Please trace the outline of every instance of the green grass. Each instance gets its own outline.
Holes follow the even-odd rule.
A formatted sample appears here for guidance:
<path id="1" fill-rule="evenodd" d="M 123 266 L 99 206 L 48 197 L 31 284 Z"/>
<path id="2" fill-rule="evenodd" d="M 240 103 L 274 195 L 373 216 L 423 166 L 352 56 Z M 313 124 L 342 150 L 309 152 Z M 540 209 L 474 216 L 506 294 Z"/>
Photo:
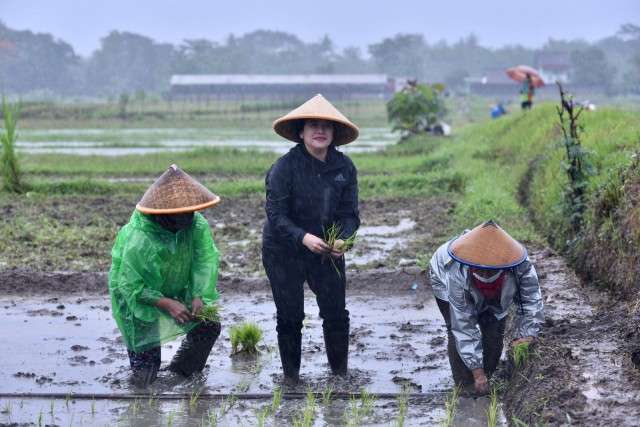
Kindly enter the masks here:
<path id="1" fill-rule="evenodd" d="M 4 124 L 4 128 L 0 134 L 0 141 L 2 148 L 0 155 L 0 167 L 3 178 L 3 186 L 6 191 L 17 193 L 21 193 L 25 191 L 25 187 L 22 182 L 22 175 L 15 151 L 17 139 L 17 127 L 19 112 L 19 107 L 9 103 L 3 96 L 2 103 L 2 112 Z"/>
<path id="2" fill-rule="evenodd" d="M 263 334 L 262 330 L 258 324 L 251 322 L 245 322 L 232 326 L 229 333 L 232 347 L 232 354 L 243 352 L 254 354 L 258 352 L 257 345 L 262 338 Z"/>

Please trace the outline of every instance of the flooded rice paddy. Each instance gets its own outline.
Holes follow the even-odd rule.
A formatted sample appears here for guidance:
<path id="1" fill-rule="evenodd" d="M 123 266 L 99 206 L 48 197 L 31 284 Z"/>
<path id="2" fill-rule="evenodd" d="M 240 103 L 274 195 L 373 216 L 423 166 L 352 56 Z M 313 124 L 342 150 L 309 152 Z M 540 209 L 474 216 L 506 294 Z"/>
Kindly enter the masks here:
<path id="1" fill-rule="evenodd" d="M 144 154 L 170 151 L 175 152 L 187 151 L 199 148 L 227 148 L 285 153 L 291 148 L 291 143 L 279 137 L 269 129 L 263 130 L 237 128 L 233 129 L 205 129 L 193 128 L 181 129 L 175 128 L 157 129 L 66 129 L 44 130 L 22 130 L 17 145 L 18 151 L 31 154 L 44 153 L 115 156 L 134 154 Z M 378 151 L 398 140 L 387 128 L 363 128 L 356 145 L 343 147 L 344 152 L 351 153 Z"/>
<path id="2" fill-rule="evenodd" d="M 186 380 L 164 371 L 149 390 L 139 390 L 130 385 L 127 355 L 110 313 L 108 296 L 80 295 L 0 298 L 4 326 L 0 332 L 0 339 L 4 344 L 0 352 L 4 365 L 0 377 L 0 423 L 35 425 L 214 425 L 287 425 L 301 415 L 307 403 L 304 397 L 308 391 L 317 393 L 313 425 L 393 425 L 403 413 L 399 396 L 407 395 L 405 425 L 439 425 L 444 416 L 444 402 L 451 387 L 443 323 L 430 292 L 409 290 L 387 295 L 365 291 L 349 292 L 348 305 L 351 314 L 350 375 L 341 379 L 330 376 L 323 343 L 321 323 L 312 293 L 307 294 L 303 337 L 302 384 L 293 388 L 282 385 L 275 329 L 275 309 L 268 289 L 238 292 L 229 289 L 222 292 L 223 331 L 210 356 L 203 375 Z M 232 356 L 227 330 L 229 326 L 243 320 L 257 321 L 264 329 L 265 335 L 257 358 Z M 486 399 L 463 399 L 459 405 L 460 425 L 485 425 Z M 162 347 L 163 366 L 167 364 L 179 345 L 178 340 Z M 271 406 L 274 391 L 283 387 L 284 399 L 276 410 L 264 415 Z"/>

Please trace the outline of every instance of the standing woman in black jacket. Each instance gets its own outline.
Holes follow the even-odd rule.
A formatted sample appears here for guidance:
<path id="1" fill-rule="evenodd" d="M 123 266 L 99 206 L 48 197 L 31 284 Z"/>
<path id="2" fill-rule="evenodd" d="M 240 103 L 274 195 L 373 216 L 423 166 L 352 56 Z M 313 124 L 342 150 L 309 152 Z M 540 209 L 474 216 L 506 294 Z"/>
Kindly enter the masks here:
<path id="1" fill-rule="evenodd" d="M 303 284 L 305 280 L 315 294 L 323 324 L 324 337 L 328 361 L 333 374 L 344 376 L 347 372 L 349 337 L 349 313 L 345 307 L 345 287 L 346 283 L 344 253 L 340 248 L 345 239 L 356 232 L 360 224 L 358 208 L 358 193 L 356 169 L 351 160 L 335 148 L 353 141 L 358 137 L 359 129 L 321 95 L 317 95 L 296 109 L 274 122 L 274 130 L 281 136 L 298 144 L 275 162 L 266 176 L 266 221 L 263 232 L 263 262 L 271 287 L 277 310 L 277 330 L 280 355 L 286 382 L 298 382 L 301 357 L 301 332 L 304 316 Z M 341 232 L 333 248 L 323 240 L 324 231 L 335 224 Z"/>

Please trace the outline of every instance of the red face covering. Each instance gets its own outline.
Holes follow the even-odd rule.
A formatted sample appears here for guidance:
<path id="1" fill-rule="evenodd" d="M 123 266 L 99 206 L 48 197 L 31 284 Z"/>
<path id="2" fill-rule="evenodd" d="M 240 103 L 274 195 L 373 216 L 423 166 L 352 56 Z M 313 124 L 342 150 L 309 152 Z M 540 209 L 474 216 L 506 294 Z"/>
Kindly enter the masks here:
<path id="1" fill-rule="evenodd" d="M 485 283 L 479 280 L 470 272 L 471 278 L 474 285 L 483 295 L 486 299 L 490 300 L 499 299 L 501 295 L 501 291 L 504 283 L 505 275 L 503 270 L 494 282 L 490 283 Z"/>

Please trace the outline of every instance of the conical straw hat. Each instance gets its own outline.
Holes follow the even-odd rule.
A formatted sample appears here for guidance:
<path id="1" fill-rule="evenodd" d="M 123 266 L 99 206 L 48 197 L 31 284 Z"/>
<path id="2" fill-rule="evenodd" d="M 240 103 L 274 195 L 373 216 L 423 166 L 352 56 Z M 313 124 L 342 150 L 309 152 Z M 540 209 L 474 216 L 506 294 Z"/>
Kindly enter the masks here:
<path id="1" fill-rule="evenodd" d="M 291 141 L 298 143 L 302 141 L 299 135 L 305 119 L 317 119 L 328 120 L 334 122 L 334 132 L 333 143 L 336 145 L 342 145 L 347 144 L 357 139 L 360 130 L 329 102 L 320 94 L 318 94 L 297 108 L 280 118 L 274 121 L 273 125 L 274 131 L 283 137 Z"/>
<path id="2" fill-rule="evenodd" d="M 185 213 L 197 211 L 213 206 L 220 202 L 220 197 L 214 194 L 197 181 L 174 164 L 169 167 L 147 190 L 135 208 L 141 212 L 147 214 L 170 214 Z"/>
<path id="3" fill-rule="evenodd" d="M 462 235 L 450 243 L 448 247 L 448 252 L 451 257 L 460 263 L 474 267 L 486 269 L 505 269 L 514 267 L 524 262 L 527 256 L 527 252 L 523 245 L 514 239 L 497 224 L 491 220 L 476 227 L 469 232 Z"/>

